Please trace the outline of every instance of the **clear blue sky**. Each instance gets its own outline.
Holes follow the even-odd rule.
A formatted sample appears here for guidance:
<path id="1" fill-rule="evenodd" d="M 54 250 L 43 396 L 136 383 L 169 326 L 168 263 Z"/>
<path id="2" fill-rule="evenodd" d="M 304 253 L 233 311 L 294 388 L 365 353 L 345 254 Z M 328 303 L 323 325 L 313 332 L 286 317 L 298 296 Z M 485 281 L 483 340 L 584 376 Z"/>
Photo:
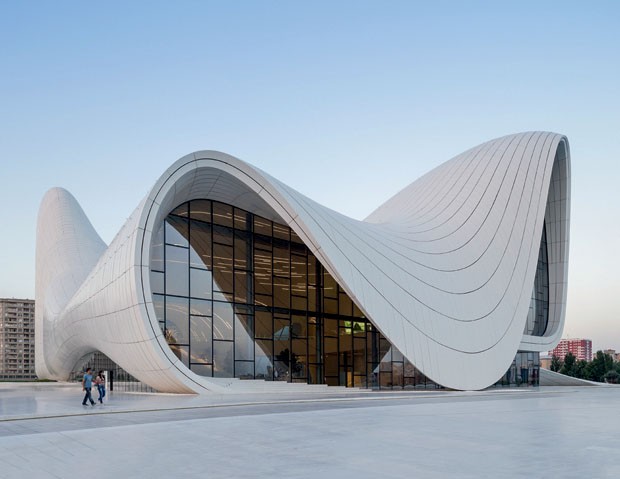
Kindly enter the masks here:
<path id="1" fill-rule="evenodd" d="M 0 216 L 0 296 L 33 297 L 35 228 L 38 205 L 48 187 L 63 186 L 74 194 L 103 238 L 108 243 L 155 180 L 174 160 L 196 149 L 220 149 L 256 165 L 329 207 L 360 219 L 401 188 L 435 166 L 470 147 L 501 135 L 528 130 L 554 130 L 570 137 L 573 162 L 572 227 L 568 311 L 565 335 L 593 337 L 595 348 L 620 347 L 620 165 L 617 145 L 620 127 L 620 2 L 387 2 L 344 2 L 204 2 L 0 2 Z"/>

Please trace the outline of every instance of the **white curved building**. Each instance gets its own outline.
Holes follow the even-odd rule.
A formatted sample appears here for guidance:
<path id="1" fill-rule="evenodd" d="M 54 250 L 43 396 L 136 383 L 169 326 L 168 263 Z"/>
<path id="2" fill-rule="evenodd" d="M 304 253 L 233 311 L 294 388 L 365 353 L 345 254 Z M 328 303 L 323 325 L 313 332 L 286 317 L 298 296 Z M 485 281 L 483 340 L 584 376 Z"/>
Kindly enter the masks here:
<path id="1" fill-rule="evenodd" d="M 482 389 L 500 380 L 537 382 L 537 352 L 552 350 L 561 336 L 565 316 L 570 212 L 570 158 L 567 138 L 550 132 L 531 132 L 501 137 L 473 148 L 432 170 L 386 202 L 363 221 L 354 220 L 320 205 L 257 168 L 221 152 L 199 151 L 177 160 L 159 179 L 108 247 L 100 239 L 74 198 L 66 190 L 54 188 L 44 196 L 38 219 L 36 273 L 36 367 L 39 378 L 65 379 L 95 351 L 104 353 L 136 378 L 162 392 L 234 391 L 235 378 L 361 386 L 404 387 L 432 383 L 455 389 Z"/>

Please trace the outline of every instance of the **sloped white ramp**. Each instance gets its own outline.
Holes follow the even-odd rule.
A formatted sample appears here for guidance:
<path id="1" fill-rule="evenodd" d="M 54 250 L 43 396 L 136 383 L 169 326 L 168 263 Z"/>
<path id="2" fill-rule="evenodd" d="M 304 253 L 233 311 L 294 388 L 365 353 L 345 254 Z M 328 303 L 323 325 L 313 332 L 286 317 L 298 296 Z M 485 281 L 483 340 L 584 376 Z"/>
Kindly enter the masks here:
<path id="1" fill-rule="evenodd" d="M 428 173 L 382 205 L 364 221 L 353 220 L 315 202 L 249 164 L 220 152 L 200 151 L 181 158 L 164 173 L 105 251 L 76 202 L 66 191 L 57 189 L 45 197 L 40 211 L 37 247 L 37 333 L 41 339 L 37 346 L 37 373 L 42 377 L 64 379 L 84 353 L 100 350 L 142 381 L 161 391 L 192 392 L 229 390 L 234 381 L 200 377 L 181 364 L 166 344 L 153 309 L 149 278 L 151 235 L 173 208 L 191 199 L 206 198 L 227 203 L 290 226 L 378 329 L 422 372 L 439 384 L 456 389 L 483 389 L 497 380 L 507 369 L 517 350 L 548 351 L 560 340 L 564 320 L 569 236 L 570 160 L 567 138 L 552 132 L 529 132 L 496 139 L 465 152 Z M 532 290 L 543 224 L 547 227 L 550 294 L 549 325 L 542 337 L 523 335 Z M 68 254 L 77 248 L 89 259 L 78 264 L 54 260 L 50 253 L 67 247 Z M 67 208 L 50 207 L 54 194 Z M 59 287 L 56 278 L 71 277 L 67 287 Z M 57 224 L 74 225 L 74 231 Z"/>
<path id="2" fill-rule="evenodd" d="M 539 382 L 540 386 L 610 386 L 607 384 L 581 379 L 569 376 L 548 370 L 549 369 L 540 368 Z"/>

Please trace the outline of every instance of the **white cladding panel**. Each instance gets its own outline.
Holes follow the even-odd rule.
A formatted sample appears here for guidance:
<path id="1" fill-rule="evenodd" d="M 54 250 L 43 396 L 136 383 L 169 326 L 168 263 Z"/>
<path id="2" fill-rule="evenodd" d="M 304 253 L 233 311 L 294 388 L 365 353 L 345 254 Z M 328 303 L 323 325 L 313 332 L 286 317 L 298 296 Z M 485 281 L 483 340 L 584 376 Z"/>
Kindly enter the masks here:
<path id="1" fill-rule="evenodd" d="M 428 173 L 383 204 L 364 221 L 353 220 L 315 202 L 253 166 L 221 152 L 203 151 L 182 157 L 165 172 L 107 249 L 71 195 L 62 189 L 51 190 L 44 198 L 39 216 L 37 254 L 37 370 L 40 377 L 65 378 L 84 355 L 99 349 L 132 374 L 159 391 L 193 392 L 225 390 L 232 382 L 198 376 L 185 367 L 168 348 L 154 313 L 149 280 L 151 233 L 176 206 L 191 199 L 204 198 L 225 202 L 291 226 L 377 328 L 422 372 L 441 385 L 457 389 L 482 389 L 492 384 L 506 371 L 517 350 L 547 351 L 559 341 L 564 321 L 569 236 L 570 160 L 567 140 L 561 135 L 545 132 L 529 132 L 496 139 L 465 152 Z M 549 327 L 543 337 L 523 336 L 537 262 L 544 219 L 549 247 L 550 295 Z"/>

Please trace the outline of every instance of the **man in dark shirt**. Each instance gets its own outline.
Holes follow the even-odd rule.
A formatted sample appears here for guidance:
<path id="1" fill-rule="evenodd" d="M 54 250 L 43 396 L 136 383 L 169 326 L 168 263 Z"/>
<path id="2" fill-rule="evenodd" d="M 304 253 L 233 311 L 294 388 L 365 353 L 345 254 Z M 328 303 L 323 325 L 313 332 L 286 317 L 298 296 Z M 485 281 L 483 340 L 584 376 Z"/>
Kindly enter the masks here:
<path id="1" fill-rule="evenodd" d="M 91 368 L 88 368 L 85 373 L 82 381 L 83 391 L 85 391 L 85 395 L 83 400 L 82 405 L 86 406 L 88 401 L 90 401 L 92 407 L 95 403 L 91 395 L 92 381 L 92 373 Z"/>

